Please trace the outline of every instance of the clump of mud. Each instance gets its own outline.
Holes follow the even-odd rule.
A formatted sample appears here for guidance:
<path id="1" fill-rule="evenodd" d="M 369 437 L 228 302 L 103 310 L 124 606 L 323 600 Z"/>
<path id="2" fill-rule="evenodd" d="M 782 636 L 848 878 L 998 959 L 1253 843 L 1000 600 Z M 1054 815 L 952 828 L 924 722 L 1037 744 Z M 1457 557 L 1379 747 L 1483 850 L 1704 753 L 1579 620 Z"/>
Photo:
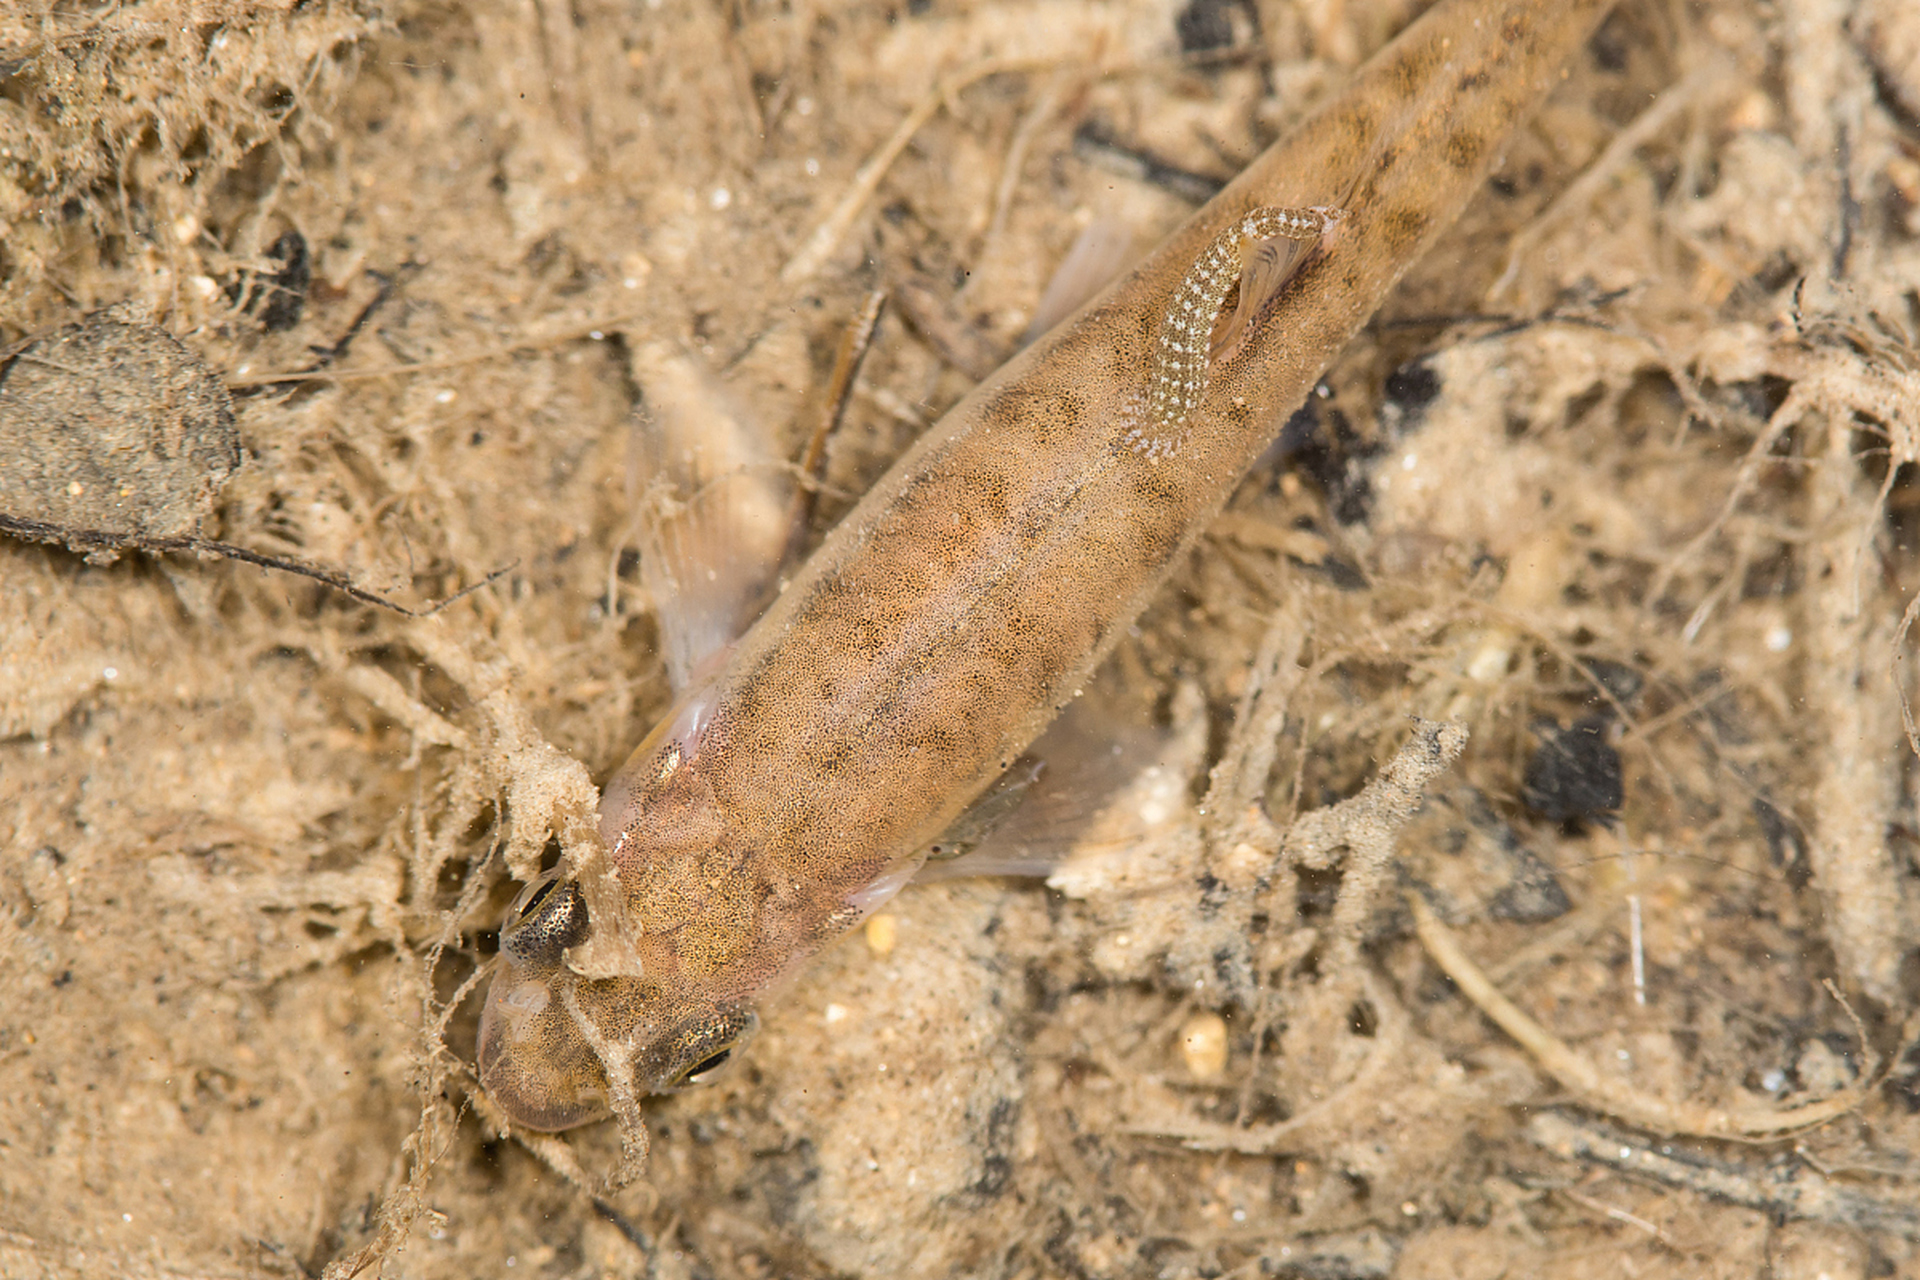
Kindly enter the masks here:
<path id="1" fill-rule="evenodd" d="M 62 528 L 154 537 L 186 535 L 211 513 L 218 491 L 243 461 L 230 399 L 224 383 L 187 347 L 164 329 L 102 317 L 66 327 L 23 345 L 0 365 L 0 449 L 11 461 L 0 477 L 0 512 Z"/>

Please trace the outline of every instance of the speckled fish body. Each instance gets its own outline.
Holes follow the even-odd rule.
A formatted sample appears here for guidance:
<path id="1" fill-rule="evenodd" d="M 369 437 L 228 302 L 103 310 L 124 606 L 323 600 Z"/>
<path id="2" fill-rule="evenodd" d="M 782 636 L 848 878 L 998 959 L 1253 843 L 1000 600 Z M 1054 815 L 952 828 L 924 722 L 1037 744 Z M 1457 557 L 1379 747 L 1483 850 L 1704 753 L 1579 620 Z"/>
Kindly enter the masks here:
<path id="1" fill-rule="evenodd" d="M 1480 185 L 1510 129 L 1536 103 L 1608 6 L 1605 0 L 1446 0 L 1359 70 L 1347 90 L 1248 169 L 1128 276 L 978 387 L 923 437 L 837 527 L 711 679 L 688 694 L 606 787 L 601 809 L 607 873 L 569 865 L 532 887 L 506 927 L 479 1039 L 481 1079 L 509 1119 L 533 1129 L 561 1130 L 697 1079 L 751 1029 L 756 1000 L 801 962 L 853 926 L 910 878 L 927 844 L 991 784 L 1070 699 L 1344 344 Z M 1202 356 L 1200 386 L 1170 386 L 1165 341 L 1201 263 L 1247 221 L 1277 207 L 1342 210 L 1230 348 Z"/>

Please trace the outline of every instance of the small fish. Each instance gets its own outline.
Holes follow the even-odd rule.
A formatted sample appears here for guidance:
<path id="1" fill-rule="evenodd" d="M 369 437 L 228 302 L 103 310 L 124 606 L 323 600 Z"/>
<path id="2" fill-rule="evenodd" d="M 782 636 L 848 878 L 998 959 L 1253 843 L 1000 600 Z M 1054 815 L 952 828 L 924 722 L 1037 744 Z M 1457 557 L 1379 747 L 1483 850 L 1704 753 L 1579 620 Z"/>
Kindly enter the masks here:
<path id="1" fill-rule="evenodd" d="M 532 1130 L 558 1131 L 614 1112 L 630 1136 L 644 1141 L 637 1101 L 703 1081 L 752 1033 L 761 997 L 896 893 L 919 869 L 928 848 L 1064 708 L 1346 341 L 1481 184 L 1504 138 L 1607 9 L 1605 0 L 1444 0 L 1359 71 L 1346 91 L 1260 159 L 1138 267 L 964 398 L 873 487 L 714 671 L 694 683 L 605 788 L 599 814 L 605 851 L 577 850 L 525 889 L 506 924 L 478 1039 L 481 1082 L 508 1119 Z"/>

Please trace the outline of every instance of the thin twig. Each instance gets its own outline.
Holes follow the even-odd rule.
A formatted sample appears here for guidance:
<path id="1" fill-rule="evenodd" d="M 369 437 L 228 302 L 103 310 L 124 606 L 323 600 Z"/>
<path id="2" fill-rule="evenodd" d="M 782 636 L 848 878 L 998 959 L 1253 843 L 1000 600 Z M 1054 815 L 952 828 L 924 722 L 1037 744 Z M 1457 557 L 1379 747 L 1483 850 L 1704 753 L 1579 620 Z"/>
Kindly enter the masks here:
<path id="1" fill-rule="evenodd" d="M 797 465 L 797 483 L 790 510 L 788 540 L 781 563 L 794 562 L 812 524 L 824 478 L 827 443 L 843 418 L 855 379 L 870 347 L 887 298 L 885 291 L 871 291 L 847 325 L 838 349 L 821 415 Z"/>
<path id="2" fill-rule="evenodd" d="M 278 556 L 215 540 L 191 536 L 161 536 L 72 528 L 39 520 L 0 514 L 0 532 L 31 541 L 63 546 L 76 551 L 138 551 L 153 555 L 189 554 L 237 560 L 276 571 L 309 578 L 361 602 L 414 618 L 430 616 L 512 571 L 519 561 L 503 566 L 462 590 L 418 610 L 356 585 L 341 573 L 291 557 Z"/>
<path id="3" fill-rule="evenodd" d="M 1760 1137 L 1809 1128 L 1859 1108 L 1867 1098 L 1870 1086 L 1863 1084 L 1801 1106 L 1787 1109 L 1743 1107 L 1721 1108 L 1663 1099 L 1601 1074 L 1589 1059 L 1578 1053 L 1507 999 L 1464 952 L 1456 937 L 1418 894 L 1407 894 L 1418 936 L 1431 957 L 1471 1002 L 1531 1054 L 1544 1070 L 1586 1103 L 1630 1123 L 1665 1133 L 1718 1138 Z"/>

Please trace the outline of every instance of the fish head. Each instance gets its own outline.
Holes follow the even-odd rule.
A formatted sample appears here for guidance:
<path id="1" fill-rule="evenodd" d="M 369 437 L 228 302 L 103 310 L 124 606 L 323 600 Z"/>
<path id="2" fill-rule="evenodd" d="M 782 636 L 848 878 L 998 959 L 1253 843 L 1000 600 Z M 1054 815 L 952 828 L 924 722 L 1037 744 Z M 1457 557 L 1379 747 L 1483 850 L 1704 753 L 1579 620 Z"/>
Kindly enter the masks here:
<path id="1" fill-rule="evenodd" d="M 588 977 L 569 966 L 567 952 L 585 942 L 593 930 L 587 900 L 576 882 L 552 871 L 531 883 L 516 903 L 501 934 L 501 947 L 478 1033 L 478 1063 L 482 1085 L 511 1121 L 531 1130 L 553 1132 L 592 1121 L 609 1114 L 620 1080 L 633 1097 L 673 1092 L 708 1081 L 755 1029 L 758 1020 L 746 1003 L 712 998 L 692 989 L 639 976 Z"/>

